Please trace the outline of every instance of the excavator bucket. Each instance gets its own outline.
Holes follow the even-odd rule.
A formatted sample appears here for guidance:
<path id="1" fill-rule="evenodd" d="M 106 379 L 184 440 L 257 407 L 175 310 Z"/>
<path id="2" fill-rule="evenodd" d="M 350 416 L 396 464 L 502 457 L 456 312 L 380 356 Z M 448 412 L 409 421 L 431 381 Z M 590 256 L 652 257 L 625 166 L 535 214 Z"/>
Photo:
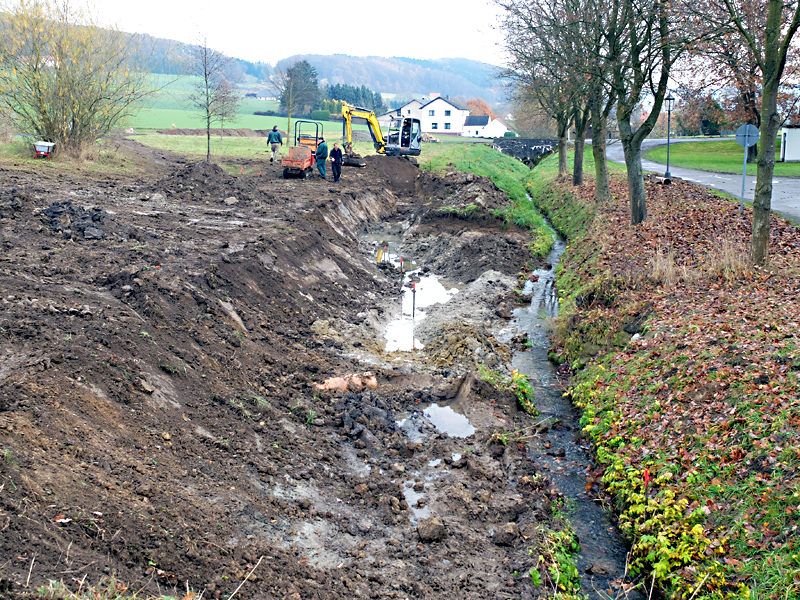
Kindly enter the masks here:
<path id="1" fill-rule="evenodd" d="M 343 166 L 366 167 L 366 163 L 361 155 L 354 153 L 352 149 L 352 145 L 346 142 L 345 142 L 344 146 L 343 161 Z"/>
<path id="2" fill-rule="evenodd" d="M 366 163 L 362 156 L 355 154 L 344 154 L 343 159 L 343 166 L 362 167 L 366 167 Z"/>

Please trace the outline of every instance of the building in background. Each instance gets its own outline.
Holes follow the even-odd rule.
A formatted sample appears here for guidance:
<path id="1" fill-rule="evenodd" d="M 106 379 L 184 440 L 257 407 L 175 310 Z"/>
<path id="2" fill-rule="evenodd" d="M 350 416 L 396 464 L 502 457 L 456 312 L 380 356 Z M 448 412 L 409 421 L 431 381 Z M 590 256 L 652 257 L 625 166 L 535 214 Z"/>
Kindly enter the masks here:
<path id="1" fill-rule="evenodd" d="M 404 117 L 408 116 L 420 119 L 422 131 L 435 135 L 462 135 L 464 128 L 464 123 L 469 116 L 469 109 L 454 103 L 446 98 L 434 93 L 429 98 L 415 99 L 394 110 L 378 116 L 378 120 L 381 126 L 387 128 L 392 117 Z"/>

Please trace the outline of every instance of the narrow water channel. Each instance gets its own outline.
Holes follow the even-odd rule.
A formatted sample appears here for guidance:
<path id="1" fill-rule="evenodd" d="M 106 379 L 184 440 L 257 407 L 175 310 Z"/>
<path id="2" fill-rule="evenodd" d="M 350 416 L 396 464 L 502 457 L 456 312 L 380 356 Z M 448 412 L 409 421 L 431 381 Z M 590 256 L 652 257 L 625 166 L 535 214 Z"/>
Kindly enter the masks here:
<path id="1" fill-rule="evenodd" d="M 549 268 L 536 270 L 526 286 L 525 292 L 532 294 L 531 306 L 514 311 L 518 330 L 527 332 L 531 348 L 514 356 L 513 365 L 519 372 L 528 376 L 534 386 L 536 407 L 540 412 L 540 418 L 550 425 L 549 429 L 531 443 L 530 455 L 548 474 L 554 485 L 568 500 L 568 511 L 582 548 L 577 561 L 584 592 L 591 599 L 616 597 L 618 592 L 612 582 L 623 577 L 625 570 L 626 548 L 623 540 L 606 510 L 586 490 L 587 475 L 593 468 L 590 445 L 580 436 L 579 412 L 563 394 L 554 366 L 548 359 L 550 325 L 558 313 L 558 301 L 555 286 L 555 269 L 565 248 L 565 243 L 559 239 L 548 257 Z"/>

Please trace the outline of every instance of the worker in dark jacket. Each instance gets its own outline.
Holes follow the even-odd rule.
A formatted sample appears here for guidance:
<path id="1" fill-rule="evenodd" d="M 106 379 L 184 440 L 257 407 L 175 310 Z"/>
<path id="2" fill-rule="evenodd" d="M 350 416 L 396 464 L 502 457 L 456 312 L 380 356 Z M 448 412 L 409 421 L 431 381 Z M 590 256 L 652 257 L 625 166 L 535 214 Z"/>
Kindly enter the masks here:
<path id="1" fill-rule="evenodd" d="M 339 148 L 338 143 L 334 143 L 333 149 L 330 153 L 331 164 L 334 182 L 338 182 L 340 177 L 343 163 L 343 157 L 342 150 Z"/>
<path id="2" fill-rule="evenodd" d="M 319 173 L 319 177 L 326 180 L 326 160 L 328 157 L 328 147 L 323 137 L 318 141 L 320 142 L 315 153 L 316 163 Z"/>
<path id="3" fill-rule="evenodd" d="M 267 141 L 271 146 L 271 155 L 270 162 L 274 162 L 275 160 L 279 158 L 279 147 L 283 145 L 282 137 L 277 125 L 269 132 Z"/>

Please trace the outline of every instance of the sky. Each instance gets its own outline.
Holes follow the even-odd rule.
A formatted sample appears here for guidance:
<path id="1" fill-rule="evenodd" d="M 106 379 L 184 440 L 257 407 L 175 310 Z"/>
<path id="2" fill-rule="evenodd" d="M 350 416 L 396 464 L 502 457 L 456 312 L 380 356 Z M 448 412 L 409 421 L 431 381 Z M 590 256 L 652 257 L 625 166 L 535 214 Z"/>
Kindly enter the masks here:
<path id="1" fill-rule="evenodd" d="M 188 0 L 89 0 L 92 12 L 105 25 L 115 24 L 124 31 L 148 34 L 187 43 L 196 43 L 205 37 L 210 47 L 235 58 L 272 64 L 295 54 L 345 54 L 353 56 L 400 56 L 423 59 L 448 58 L 467 58 L 501 66 L 503 55 L 499 45 L 502 38 L 496 27 L 500 10 L 491 0 L 430 0 L 404 3 L 384 0 L 358 3 L 315 0 L 269 0 L 265 2 Z"/>

